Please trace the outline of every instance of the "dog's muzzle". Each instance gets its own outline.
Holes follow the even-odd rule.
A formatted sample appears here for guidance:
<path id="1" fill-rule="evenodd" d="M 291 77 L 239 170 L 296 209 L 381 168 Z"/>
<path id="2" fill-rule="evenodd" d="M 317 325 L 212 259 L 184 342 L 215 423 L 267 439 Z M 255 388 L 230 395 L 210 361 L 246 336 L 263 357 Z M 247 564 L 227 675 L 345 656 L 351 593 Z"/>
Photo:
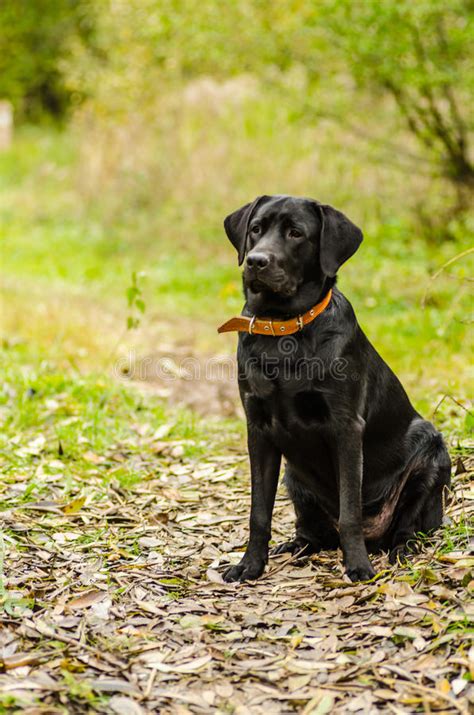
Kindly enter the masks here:
<path id="1" fill-rule="evenodd" d="M 291 296 L 295 294 L 299 284 L 294 280 L 289 279 L 285 272 L 280 268 L 274 267 L 272 263 L 260 268 L 247 265 L 244 272 L 244 278 L 246 286 L 254 293 L 258 293 L 268 291 L 286 296 Z"/>

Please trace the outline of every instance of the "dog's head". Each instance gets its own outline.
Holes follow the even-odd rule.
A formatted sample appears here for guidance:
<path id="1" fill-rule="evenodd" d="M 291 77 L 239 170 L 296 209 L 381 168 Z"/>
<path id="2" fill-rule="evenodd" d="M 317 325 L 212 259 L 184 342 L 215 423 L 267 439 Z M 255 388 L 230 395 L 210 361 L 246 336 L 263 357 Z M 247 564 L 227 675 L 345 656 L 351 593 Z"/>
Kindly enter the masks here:
<path id="1" fill-rule="evenodd" d="M 323 285 L 326 278 L 334 278 L 340 266 L 354 254 L 362 240 L 362 233 L 344 214 L 333 208 L 310 199 L 285 196 L 261 196 L 226 217 L 224 225 L 228 237 L 238 252 L 240 266 L 246 257 L 244 272 L 244 283 L 246 288 L 254 293 L 266 292 L 287 297 L 294 296 L 302 284 L 310 281 Z"/>

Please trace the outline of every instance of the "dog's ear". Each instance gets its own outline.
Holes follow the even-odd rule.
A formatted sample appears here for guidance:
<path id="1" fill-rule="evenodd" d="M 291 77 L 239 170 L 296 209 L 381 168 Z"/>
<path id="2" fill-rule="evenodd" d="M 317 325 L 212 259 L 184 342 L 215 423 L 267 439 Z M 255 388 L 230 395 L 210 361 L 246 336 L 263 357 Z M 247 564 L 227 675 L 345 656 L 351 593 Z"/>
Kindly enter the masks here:
<path id="1" fill-rule="evenodd" d="M 224 221 L 224 227 L 227 235 L 231 242 L 238 251 L 238 259 L 239 267 L 243 262 L 247 248 L 247 238 L 249 222 L 258 206 L 271 198 L 269 196 L 263 195 L 256 198 L 253 202 L 249 203 L 227 216 Z"/>
<path id="2" fill-rule="evenodd" d="M 346 261 L 355 253 L 363 239 L 362 231 L 354 224 L 341 212 L 328 205 L 324 205 L 318 204 L 321 221 L 320 256 L 321 268 L 326 275 L 333 277 L 335 276 L 340 266 Z"/>

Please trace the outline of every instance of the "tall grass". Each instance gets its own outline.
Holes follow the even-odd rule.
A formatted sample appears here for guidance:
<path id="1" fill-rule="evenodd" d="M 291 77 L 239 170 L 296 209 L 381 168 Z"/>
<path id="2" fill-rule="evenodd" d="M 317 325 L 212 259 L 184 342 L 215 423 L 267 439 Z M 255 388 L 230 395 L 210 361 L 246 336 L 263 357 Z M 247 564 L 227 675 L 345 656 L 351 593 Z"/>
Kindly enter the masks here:
<path id="1" fill-rule="evenodd" d="M 297 116 L 279 88 L 267 88 L 251 77 L 243 76 L 219 83 L 211 78 L 203 78 L 178 89 L 157 90 L 157 96 L 131 109 L 127 100 L 127 110 L 99 111 L 92 102 L 78 115 L 76 126 L 81 152 L 77 186 L 84 199 L 93 204 L 99 196 L 101 216 L 118 212 L 125 217 L 147 208 L 150 215 L 180 216 L 179 226 L 172 230 L 177 238 L 184 228 L 209 224 L 215 235 L 225 212 L 261 192 L 317 196 L 321 200 L 342 207 L 367 229 L 374 230 L 381 224 L 397 222 L 414 224 L 418 208 L 440 213 L 448 198 L 449 186 L 431 175 L 429 168 L 417 155 L 411 139 L 399 125 L 393 106 L 388 102 L 358 93 L 352 95 L 355 105 L 347 107 L 347 119 L 339 121 L 318 117 Z M 321 89 L 321 103 L 328 104 L 327 89 Z M 394 137 L 389 143 L 387 133 Z"/>

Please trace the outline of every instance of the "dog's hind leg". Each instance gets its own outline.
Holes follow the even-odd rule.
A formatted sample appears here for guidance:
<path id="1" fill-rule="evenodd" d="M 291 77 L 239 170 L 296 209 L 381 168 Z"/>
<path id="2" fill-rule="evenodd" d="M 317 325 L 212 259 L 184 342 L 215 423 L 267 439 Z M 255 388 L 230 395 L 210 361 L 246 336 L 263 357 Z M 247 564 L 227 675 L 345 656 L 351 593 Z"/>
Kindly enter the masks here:
<path id="1" fill-rule="evenodd" d="M 336 549 L 339 545 L 339 538 L 338 533 L 326 514 L 320 507 L 312 494 L 307 490 L 301 487 L 296 476 L 292 474 L 291 468 L 287 465 L 284 480 L 288 493 L 293 503 L 296 516 L 296 531 L 294 539 L 277 546 L 272 550 L 273 554 L 289 553 L 294 554 L 300 553 L 301 556 L 306 556 L 324 549 Z"/>
<path id="2" fill-rule="evenodd" d="M 396 509 L 390 541 L 389 561 L 393 564 L 406 555 L 407 542 L 415 537 L 417 532 L 429 533 L 437 529 L 442 524 L 444 492 L 450 486 L 450 472 L 451 466 L 449 456 L 441 435 L 437 433 L 430 423 L 425 422 L 416 425 L 418 433 L 422 425 L 426 427 L 426 432 L 409 467 L 411 472 Z"/>

